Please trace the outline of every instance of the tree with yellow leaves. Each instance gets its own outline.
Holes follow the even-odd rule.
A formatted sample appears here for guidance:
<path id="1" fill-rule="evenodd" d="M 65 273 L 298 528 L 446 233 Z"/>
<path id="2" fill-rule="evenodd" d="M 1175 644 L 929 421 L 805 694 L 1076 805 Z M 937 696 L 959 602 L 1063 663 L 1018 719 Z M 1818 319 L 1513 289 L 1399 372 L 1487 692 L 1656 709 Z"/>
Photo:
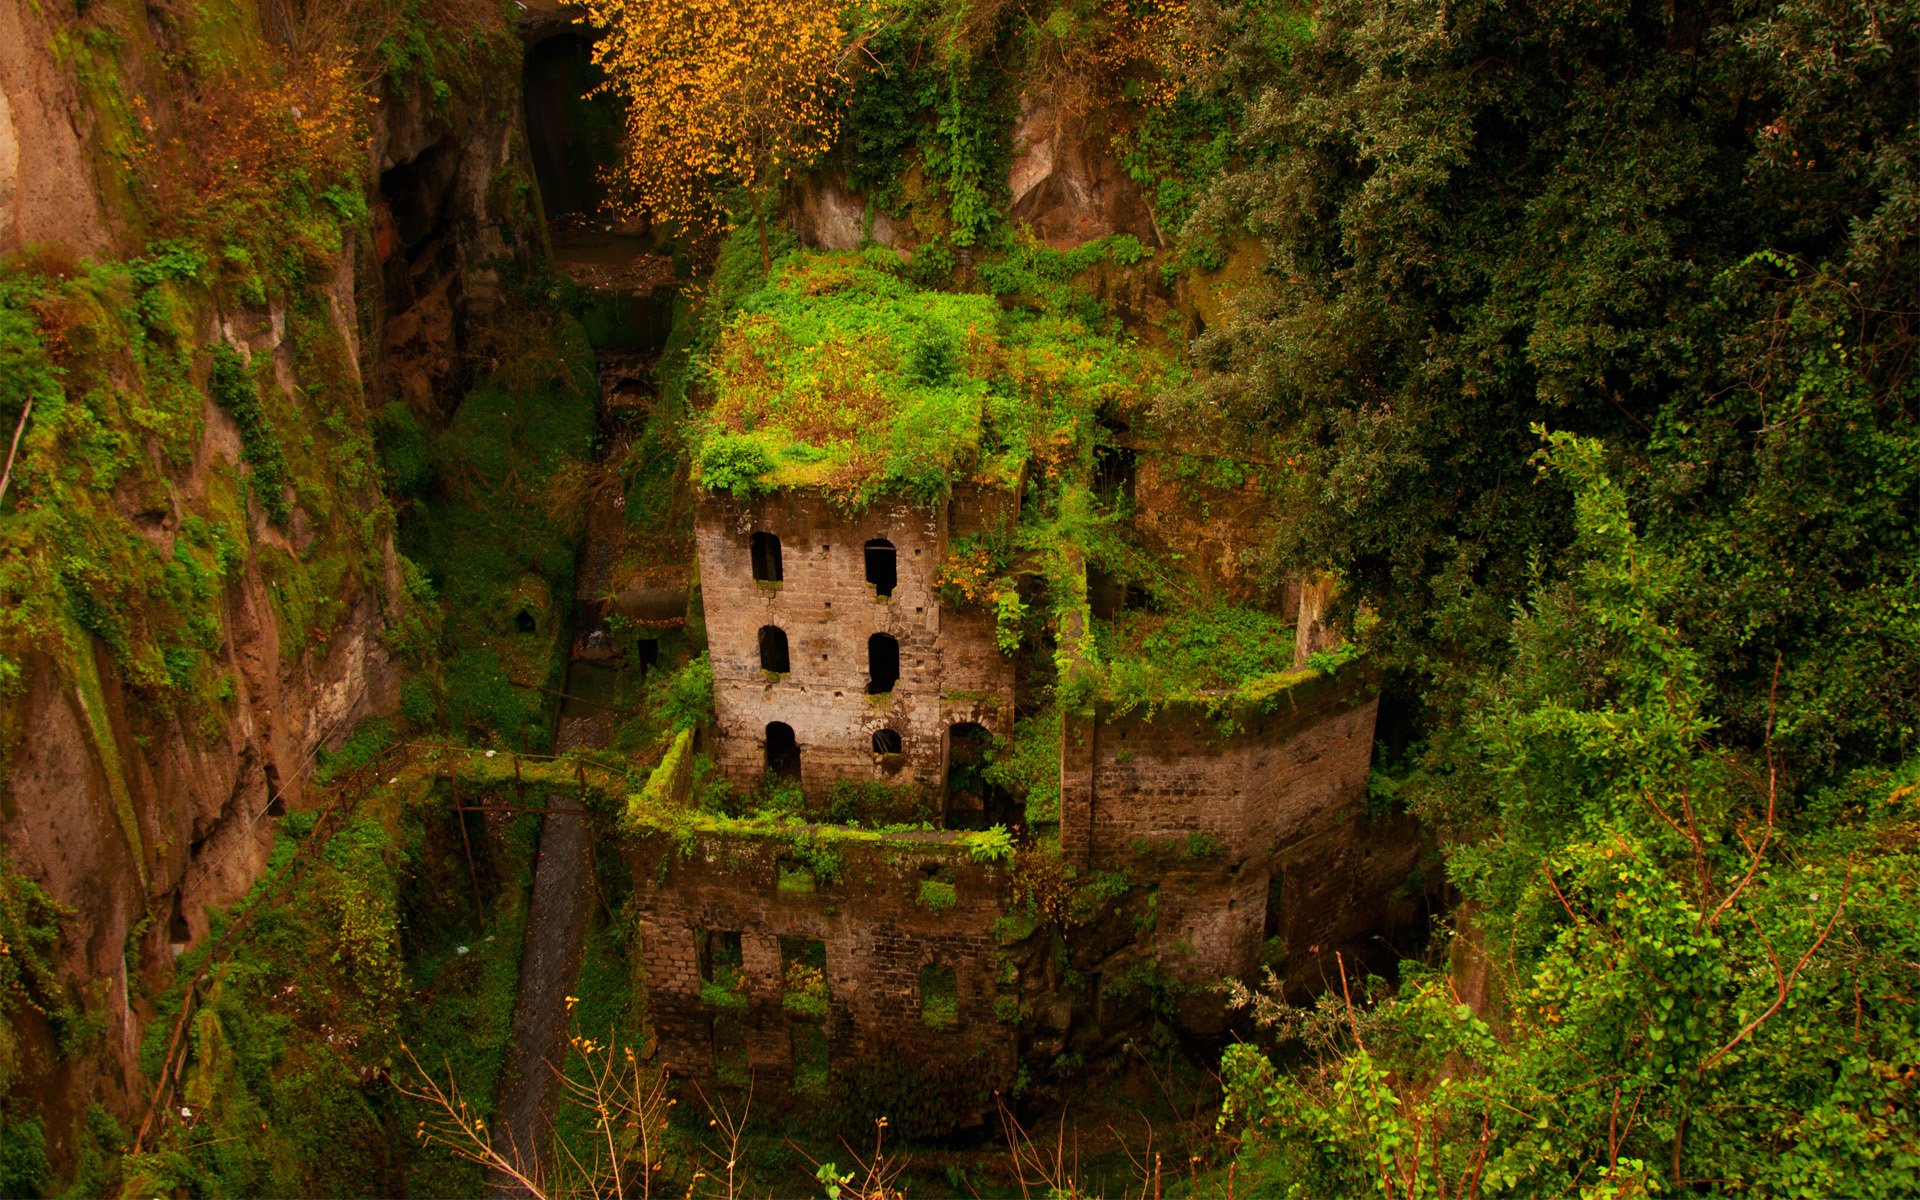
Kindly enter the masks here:
<path id="1" fill-rule="evenodd" d="M 594 59 L 606 74 L 605 88 L 626 103 L 625 143 L 612 183 L 618 201 L 698 237 L 715 234 L 730 223 L 723 197 L 741 187 L 752 197 L 764 264 L 768 257 L 767 206 L 775 190 L 816 161 L 832 145 L 843 105 L 841 85 L 850 49 L 833 0 L 579 0 L 590 23 L 602 30 Z"/>

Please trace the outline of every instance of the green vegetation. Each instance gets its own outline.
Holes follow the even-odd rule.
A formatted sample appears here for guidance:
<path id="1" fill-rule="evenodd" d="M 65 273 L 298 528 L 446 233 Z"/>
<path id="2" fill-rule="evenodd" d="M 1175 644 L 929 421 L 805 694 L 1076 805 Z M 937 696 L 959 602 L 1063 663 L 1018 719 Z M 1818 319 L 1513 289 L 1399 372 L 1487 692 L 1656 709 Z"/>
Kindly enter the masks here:
<path id="1" fill-rule="evenodd" d="M 1024 447 L 986 429 L 987 372 L 998 322 L 993 304 L 978 296 L 919 292 L 900 278 L 888 251 L 861 256 L 789 256 L 777 262 L 766 286 L 746 297 L 715 345 L 708 367 L 715 397 L 697 459 L 696 480 L 705 486 L 739 491 L 786 486 L 824 486 L 856 503 L 886 489 L 930 499 L 945 493 L 956 474 L 975 474 L 1004 487 L 1017 483 Z"/>
<path id="2" fill-rule="evenodd" d="M 480 1182 L 475 1168 L 435 1152 L 413 1153 L 402 1168 L 394 1152 L 411 1140 L 412 1113 L 392 1096 L 364 1088 L 364 1072 L 396 1061 L 402 1041 L 421 1059 L 450 1070 L 469 1096 L 491 1097 L 517 980 L 530 819 L 516 822 L 502 844 L 481 843 L 487 910 L 481 915 L 461 861 L 459 819 L 433 793 L 404 786 L 376 789 L 337 833 L 315 829 L 312 813 L 286 817 L 264 880 L 229 914 L 214 914 L 215 936 L 182 961 L 188 973 L 216 946 L 220 955 L 191 1024 L 191 1057 L 179 1103 L 195 1115 L 174 1125 L 151 1154 L 124 1162 L 127 1185 L 156 1192 L 341 1194 L 381 1179 L 380 1190 L 467 1191 Z M 178 986 L 163 996 L 142 1051 L 146 1069 L 157 1070 L 181 1000 Z M 242 913 L 249 913 L 246 931 L 226 945 L 218 937 Z M 437 998 L 430 1013 L 407 1001 L 422 993 Z M 296 853 L 311 863 L 297 874 L 287 870 Z"/>
<path id="3" fill-rule="evenodd" d="M 712 346 L 704 367 L 714 397 L 694 453 L 695 483 L 744 495 L 785 487 L 820 487 L 853 508 L 891 491 L 931 501 L 963 481 L 996 488 L 1017 488 L 1029 459 L 1053 460 L 1096 406 L 1136 398 L 1151 378 L 1150 367 L 1122 343 L 1094 335 L 1072 318 L 1002 313 L 987 296 L 922 291 L 900 277 L 898 256 L 876 248 L 859 254 L 788 255 L 777 261 L 764 287 L 745 295 Z"/>
<path id="4" fill-rule="evenodd" d="M 589 349 L 578 327 L 565 321 L 550 330 L 534 324 L 521 330 L 514 364 L 467 395 L 444 428 L 427 441 L 434 485 L 414 500 L 402 530 L 401 549 L 423 567 L 446 616 L 439 648 L 430 648 L 440 663 L 447 724 L 458 733 L 522 749 L 543 745 L 550 732 L 551 706 L 541 688 L 556 688 L 565 663 L 557 638 L 572 600 L 575 552 L 583 518 L 579 511 L 555 511 L 548 503 L 548 490 L 564 470 L 587 459 L 597 403 Z M 525 612 L 535 630 L 528 636 L 516 620 Z"/>
<path id="5" fill-rule="evenodd" d="M 275 523 L 284 526 L 289 518 L 291 507 L 285 496 L 285 463 L 273 430 L 257 396 L 257 387 L 249 374 L 246 362 L 228 345 L 221 343 L 213 346 L 208 388 L 212 398 L 232 415 L 240 428 L 243 453 L 252 470 L 249 480 L 250 490 Z"/>
<path id="6" fill-rule="evenodd" d="M 807 941 L 797 947 L 793 944 L 796 939 L 782 939 L 783 975 L 783 1007 L 789 1014 L 814 1023 L 823 1022 L 829 1014 L 829 1001 L 824 942 Z"/>
<path id="7" fill-rule="evenodd" d="M 1228 1118 L 1247 1129 L 1246 1169 L 1304 1195 L 1356 1194 L 1380 1162 L 1435 1182 L 1481 1172 L 1504 1187 L 1559 1194 L 1590 1180 L 1624 1194 L 1653 1192 L 1668 1180 L 1713 1177 L 1765 1194 L 1901 1195 L 1920 1185 L 1908 1085 L 1895 1067 L 1920 1048 L 1904 997 L 1920 956 L 1913 920 L 1920 762 L 1860 770 L 1830 785 L 1789 793 L 1774 760 L 1740 751 L 1710 714 L 1707 658 L 1673 621 L 1684 561 L 1641 538 L 1595 441 L 1557 437 L 1550 461 L 1576 490 L 1577 528 L 1570 580 L 1541 586 L 1511 624 L 1510 656 L 1475 682 L 1475 715 L 1451 734 L 1453 774 L 1426 782 L 1428 812 L 1456 834 L 1449 872 L 1482 911 L 1504 913 L 1467 952 L 1504 962 L 1501 1029 L 1488 1025 L 1436 971 L 1414 971 L 1376 1006 L 1351 1015 L 1336 995 L 1311 1012 L 1260 1003 L 1260 1015 L 1312 1051 L 1309 1069 L 1283 1074 L 1251 1044 L 1227 1054 Z"/>
<path id="8" fill-rule="evenodd" d="M 943 912 L 954 908 L 958 902 L 957 890 L 952 882 L 936 879 L 925 879 L 919 882 L 914 902 L 920 907 L 933 912 Z"/>
<path id="9" fill-rule="evenodd" d="M 1188 608 L 1168 615 L 1134 611 L 1119 614 L 1112 622 L 1094 622 L 1099 689 L 1103 698 L 1118 705 L 1120 710 L 1168 701 L 1202 699 L 1261 689 L 1273 677 L 1293 670 L 1294 623 L 1268 612 L 1241 606 L 1218 604 L 1204 608 Z"/>
<path id="10" fill-rule="evenodd" d="M 911 825 L 938 820 L 939 814 L 936 801 L 921 788 L 875 781 L 840 780 L 828 785 L 826 819 L 838 825 L 865 825 L 876 828 L 899 824 Z"/>
<path id="11" fill-rule="evenodd" d="M 1060 721 L 1057 712 L 1050 710 L 1016 721 L 1013 738 L 1006 744 L 995 744 L 981 773 L 985 783 L 1004 789 L 1023 802 L 1025 819 L 1030 825 L 1057 821 L 1059 817 L 1059 755 Z"/>

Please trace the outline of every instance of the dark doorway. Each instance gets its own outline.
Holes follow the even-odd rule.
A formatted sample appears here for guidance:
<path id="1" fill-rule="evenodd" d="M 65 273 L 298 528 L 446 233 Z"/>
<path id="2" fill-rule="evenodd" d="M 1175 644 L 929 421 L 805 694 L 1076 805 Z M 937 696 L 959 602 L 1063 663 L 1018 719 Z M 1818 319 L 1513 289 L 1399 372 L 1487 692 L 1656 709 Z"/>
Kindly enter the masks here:
<path id="1" fill-rule="evenodd" d="M 868 646 L 870 679 L 865 692 L 870 695 L 883 695 L 892 691 L 900 676 L 900 657 L 898 640 L 890 635 L 877 633 L 870 636 Z"/>
<path id="2" fill-rule="evenodd" d="M 781 582 L 783 578 L 781 543 L 777 535 L 763 531 L 753 533 L 751 539 L 751 554 L 753 578 L 760 582 Z"/>
<path id="3" fill-rule="evenodd" d="M 776 674 L 787 674 L 790 670 L 788 637 L 780 627 L 766 626 L 759 629 L 758 640 L 761 667 L 763 671 Z"/>
<path id="4" fill-rule="evenodd" d="M 800 752 L 795 734 L 791 726 L 783 722 L 771 722 L 765 729 L 765 768 L 770 775 L 780 778 L 795 779 L 800 778 Z"/>
<path id="5" fill-rule="evenodd" d="M 876 595 L 880 597 L 891 597 L 897 582 L 897 558 L 895 548 L 891 542 L 883 538 L 868 540 L 864 547 L 866 580 L 875 588 Z"/>
<path id="6" fill-rule="evenodd" d="M 537 620 L 528 608 L 522 607 L 515 616 L 515 625 L 518 632 L 522 634 L 530 634 L 535 632 L 537 628 Z"/>
<path id="7" fill-rule="evenodd" d="M 946 793 L 946 826 L 952 829 L 981 829 L 989 825 L 987 800 L 990 788 L 983 776 L 991 743 L 990 731 L 975 723 L 965 722 L 953 725 L 949 730 Z"/>

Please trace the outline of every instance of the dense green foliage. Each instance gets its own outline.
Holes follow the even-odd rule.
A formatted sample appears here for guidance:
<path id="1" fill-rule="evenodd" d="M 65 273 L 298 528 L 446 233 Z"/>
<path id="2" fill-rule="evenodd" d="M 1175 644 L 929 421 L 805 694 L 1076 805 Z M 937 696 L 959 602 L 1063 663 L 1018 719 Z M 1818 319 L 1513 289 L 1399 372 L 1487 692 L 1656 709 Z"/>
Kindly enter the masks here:
<path id="1" fill-rule="evenodd" d="M 1766 724 L 1773 662 L 1782 658 L 1776 741 L 1797 768 L 1831 769 L 1913 747 L 1920 632 L 1913 624 L 1917 389 L 1908 351 L 1913 335 L 1913 91 L 1920 23 L 1911 5 L 1720 10 L 1687 16 L 1657 5 L 1515 10 L 1499 5 L 1331 3 L 1309 29 L 1249 52 L 1244 166 L 1222 182 L 1199 225 L 1247 230 L 1267 251 L 1266 283 L 1233 324 L 1209 334 L 1199 353 L 1215 370 L 1188 403 L 1278 443 L 1276 459 L 1296 462 L 1277 562 L 1338 567 L 1380 611 L 1400 660 L 1436 678 L 1491 648 L 1508 609 L 1571 536 L 1566 489 L 1530 473 L 1537 423 L 1604 440 L 1649 539 L 1687 549 L 1681 622 L 1703 650 L 1717 710 L 1750 745 Z"/>
<path id="2" fill-rule="evenodd" d="M 900 278 L 898 255 L 875 248 L 860 254 L 793 254 L 778 260 L 764 286 L 743 296 L 703 363 L 713 396 L 695 455 L 695 482 L 741 495 L 781 487 L 819 487 L 855 507 L 886 491 L 935 500 L 961 481 L 1008 489 L 1018 484 L 1028 460 L 1056 461 L 1101 404 L 1122 402 L 1140 393 L 1148 365 L 1124 343 L 1090 333 L 1074 318 L 1003 312 L 984 294 L 925 291 Z"/>
<path id="3" fill-rule="evenodd" d="M 1675 623 L 1687 563 L 1640 540 L 1596 442 L 1557 437 L 1551 462 L 1573 485 L 1579 506 L 1568 580 L 1540 586 L 1510 624 L 1507 662 L 1474 680 L 1467 721 L 1448 731 L 1447 776 L 1428 782 L 1430 811 L 1458 835 L 1449 870 L 1472 905 L 1460 952 L 1481 959 L 1490 980 L 1491 1026 L 1438 973 L 1414 973 L 1376 1009 L 1354 1012 L 1332 992 L 1313 1013 L 1270 1008 L 1265 1015 L 1318 1052 L 1308 1071 L 1283 1075 L 1250 1044 L 1227 1055 L 1228 1119 L 1248 1132 L 1243 1162 L 1295 1195 L 1632 1195 L 1704 1185 L 1765 1195 L 1907 1195 L 1920 1185 L 1920 1124 L 1910 1064 L 1920 1045 L 1909 985 L 1920 973 L 1917 764 L 1860 771 L 1833 786 L 1795 796 L 1769 747 L 1757 756 L 1728 745 L 1711 711 L 1704 656 Z"/>
<path id="4" fill-rule="evenodd" d="M 1899 1195 L 1916 1188 L 1915 1022 L 1905 982 L 1915 977 L 1912 763 L 1920 710 L 1920 390 L 1913 369 L 1919 12 L 1913 5 L 1557 8 L 1341 2 L 1242 48 L 1232 86 L 1247 106 L 1241 160 L 1209 198 L 1189 232 L 1260 241 L 1266 276 L 1233 321 L 1202 339 L 1203 382 L 1168 407 L 1272 444 L 1288 520 L 1273 523 L 1274 564 L 1339 568 L 1353 603 L 1377 608 L 1376 645 L 1423 705 L 1419 740 L 1384 786 L 1448 837 L 1450 877 L 1465 901 L 1454 959 L 1485 973 L 1487 992 L 1462 1005 L 1449 976 L 1413 972 L 1377 1007 L 1332 996 L 1315 1012 L 1267 1009 L 1309 1065 L 1287 1074 L 1251 1045 L 1228 1055 L 1229 1119 L 1248 1134 L 1241 1163 L 1296 1195 L 1635 1194 L 1701 1189 L 1774 1195 Z M 1209 17 L 1244 32 L 1258 5 Z"/>
<path id="5" fill-rule="evenodd" d="M 400 538 L 403 550 L 423 567 L 447 617 L 440 645 L 420 648 L 441 663 L 447 722 L 458 732 L 497 738 L 522 749 L 544 744 L 552 714 L 542 688 L 555 687 L 564 664 L 554 641 L 572 601 L 575 551 L 584 514 L 556 509 L 547 500 L 559 472 L 588 458 L 598 398 L 587 347 L 577 325 L 564 321 L 552 329 L 536 326 L 525 329 L 517 363 L 468 394 L 441 432 L 424 441 L 431 485 L 414 499 Z M 415 443 L 403 439 L 389 461 Z M 531 633 L 517 618 L 530 617 Z"/>
<path id="6" fill-rule="evenodd" d="M 410 1190 L 452 1195 L 478 1186 L 477 1170 L 444 1154 L 407 1150 L 420 1114 L 389 1089 L 365 1086 L 383 1071 L 405 1069 L 401 1044 L 448 1072 L 473 1096 L 491 1096 L 517 983 L 526 868 L 534 822 L 522 818 L 497 843 L 476 834 L 479 876 L 460 868 L 461 819 L 436 796 L 411 787 L 375 792 L 338 831 L 316 830 L 312 814 L 293 814 L 284 823 L 263 881 L 232 913 L 215 916 L 215 936 L 183 960 L 182 982 L 211 952 L 216 958 L 189 1030 L 192 1054 L 178 1102 L 189 1113 L 151 1153 L 124 1163 L 128 1185 L 146 1193 L 338 1195 Z M 143 1067 L 156 1071 L 181 1000 L 178 985 L 163 996 L 143 1048 Z M 251 924 L 231 940 L 218 937 L 243 912 Z M 302 853 L 311 860 L 296 873 L 289 866 Z M 412 1001 L 432 996 L 430 1011 Z"/>

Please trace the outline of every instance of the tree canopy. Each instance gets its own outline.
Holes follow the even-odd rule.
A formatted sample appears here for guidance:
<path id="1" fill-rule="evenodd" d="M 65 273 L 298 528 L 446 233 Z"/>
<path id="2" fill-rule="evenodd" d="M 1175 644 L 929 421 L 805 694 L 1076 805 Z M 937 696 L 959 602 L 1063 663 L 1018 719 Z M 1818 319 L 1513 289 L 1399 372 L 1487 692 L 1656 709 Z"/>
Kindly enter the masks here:
<path id="1" fill-rule="evenodd" d="M 843 103 L 840 84 L 847 47 L 836 4 L 814 0 L 582 0 L 588 20 L 602 31 L 593 53 L 611 91 L 625 103 L 625 139 L 614 181 L 616 195 L 632 206 L 699 239 L 730 223 L 725 201 L 738 189 L 746 190 L 760 213 L 766 193 L 818 159 L 833 144 Z"/>

